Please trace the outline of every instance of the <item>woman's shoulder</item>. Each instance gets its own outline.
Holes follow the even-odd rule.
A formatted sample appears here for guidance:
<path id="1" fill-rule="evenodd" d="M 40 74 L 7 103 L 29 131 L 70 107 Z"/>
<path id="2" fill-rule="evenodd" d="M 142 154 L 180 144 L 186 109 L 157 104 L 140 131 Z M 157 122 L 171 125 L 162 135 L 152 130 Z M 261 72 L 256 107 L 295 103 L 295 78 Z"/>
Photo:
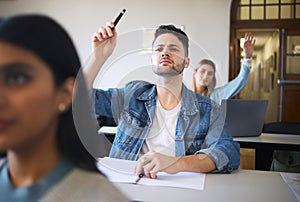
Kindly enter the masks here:
<path id="1" fill-rule="evenodd" d="M 119 191 L 112 183 L 107 180 L 108 179 L 99 173 L 87 171 L 80 169 L 74 168 L 69 174 L 62 179 L 60 183 L 55 186 L 44 198 L 43 201 L 129 201 L 124 194 Z"/>

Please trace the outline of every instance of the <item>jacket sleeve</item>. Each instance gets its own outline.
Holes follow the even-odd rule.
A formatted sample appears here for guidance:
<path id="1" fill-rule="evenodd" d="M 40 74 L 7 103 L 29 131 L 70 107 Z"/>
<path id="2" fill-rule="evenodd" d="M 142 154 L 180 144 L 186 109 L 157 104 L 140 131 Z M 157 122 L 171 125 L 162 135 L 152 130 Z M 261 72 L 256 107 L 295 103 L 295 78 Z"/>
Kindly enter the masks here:
<path id="1" fill-rule="evenodd" d="M 224 99 L 228 99 L 233 97 L 236 95 L 247 85 L 250 72 L 251 66 L 249 66 L 249 59 L 243 59 L 243 63 L 242 64 L 241 69 L 237 77 L 229 82 L 225 85 L 224 86 L 225 95 Z"/>
<path id="2" fill-rule="evenodd" d="M 95 108 L 95 112 L 97 119 L 102 116 L 108 117 L 110 118 L 114 118 L 115 121 L 117 121 L 120 114 L 120 108 L 122 105 L 123 97 L 123 93 L 124 89 L 123 88 L 117 89 L 119 88 L 111 88 L 107 90 L 98 89 L 94 89 L 94 95 L 95 105 L 94 103 Z"/>
<path id="3" fill-rule="evenodd" d="M 231 170 L 237 169 L 240 163 L 240 147 L 238 143 L 234 141 L 232 137 L 226 127 L 224 119 L 222 113 L 221 108 L 220 108 L 216 104 L 212 105 L 210 125 L 205 139 L 203 144 L 201 150 L 196 153 L 203 153 L 209 156 L 215 163 L 217 168 L 214 172 L 222 172 L 229 173 L 233 171 Z"/>

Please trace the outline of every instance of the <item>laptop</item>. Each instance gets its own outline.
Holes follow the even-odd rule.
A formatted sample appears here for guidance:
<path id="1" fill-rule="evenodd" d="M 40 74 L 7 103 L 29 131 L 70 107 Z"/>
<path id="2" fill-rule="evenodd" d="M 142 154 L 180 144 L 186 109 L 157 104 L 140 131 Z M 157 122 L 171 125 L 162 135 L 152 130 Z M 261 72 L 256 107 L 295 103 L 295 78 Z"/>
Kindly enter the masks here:
<path id="1" fill-rule="evenodd" d="M 221 106 L 227 127 L 227 128 L 233 137 L 253 137 L 261 135 L 262 129 L 263 129 L 264 121 L 268 103 L 268 100 L 252 100 L 230 99 L 222 100 Z"/>

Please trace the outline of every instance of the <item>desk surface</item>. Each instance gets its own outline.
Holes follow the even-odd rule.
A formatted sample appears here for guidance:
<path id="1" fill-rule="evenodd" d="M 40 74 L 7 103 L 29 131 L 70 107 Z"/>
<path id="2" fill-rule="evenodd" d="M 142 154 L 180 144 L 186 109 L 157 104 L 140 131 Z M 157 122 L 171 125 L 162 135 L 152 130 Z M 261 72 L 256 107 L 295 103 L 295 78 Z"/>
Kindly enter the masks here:
<path id="1" fill-rule="evenodd" d="M 238 142 L 239 142 L 241 148 L 251 148 L 255 149 L 255 169 L 258 170 L 270 170 L 271 165 L 273 156 L 273 151 L 276 150 L 299 151 L 300 151 L 300 135 L 282 134 L 263 133 L 259 136 L 255 137 L 235 137 L 234 140 Z"/>
<path id="2" fill-rule="evenodd" d="M 281 177 L 279 172 L 272 172 L 248 170 L 237 170 L 230 174 L 206 174 L 205 186 L 203 191 L 166 187 L 147 186 L 130 184 L 116 183 L 116 186 L 130 198 L 135 201 L 146 201 L 150 202 L 152 201 L 177 202 L 187 201 L 185 202 L 202 201 L 212 202 L 217 201 L 244 201 L 242 202 L 265 201 L 280 202 L 287 201 L 291 202 L 297 200 L 288 186 Z"/>
<path id="3" fill-rule="evenodd" d="M 255 137 L 235 137 L 234 140 L 240 142 L 250 142 L 263 143 L 282 144 L 296 145 L 300 145 L 300 134 L 298 135 L 280 134 L 263 133 L 259 136 Z"/>

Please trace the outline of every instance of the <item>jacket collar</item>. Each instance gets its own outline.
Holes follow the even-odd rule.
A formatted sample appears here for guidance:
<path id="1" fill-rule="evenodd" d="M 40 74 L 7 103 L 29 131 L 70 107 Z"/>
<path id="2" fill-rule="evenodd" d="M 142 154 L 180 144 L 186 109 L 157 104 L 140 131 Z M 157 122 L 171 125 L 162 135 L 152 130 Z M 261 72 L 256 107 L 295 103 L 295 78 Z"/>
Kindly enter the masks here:
<path id="1" fill-rule="evenodd" d="M 196 94 L 190 90 L 183 84 L 182 85 L 182 96 L 181 107 L 181 111 L 187 115 L 192 115 L 198 112 L 198 108 L 197 108 L 196 104 L 198 101 L 197 97 L 196 99 Z M 137 96 L 136 99 L 143 101 L 146 101 L 156 99 L 157 95 L 157 87 L 154 83 L 150 88 L 146 90 Z"/>

